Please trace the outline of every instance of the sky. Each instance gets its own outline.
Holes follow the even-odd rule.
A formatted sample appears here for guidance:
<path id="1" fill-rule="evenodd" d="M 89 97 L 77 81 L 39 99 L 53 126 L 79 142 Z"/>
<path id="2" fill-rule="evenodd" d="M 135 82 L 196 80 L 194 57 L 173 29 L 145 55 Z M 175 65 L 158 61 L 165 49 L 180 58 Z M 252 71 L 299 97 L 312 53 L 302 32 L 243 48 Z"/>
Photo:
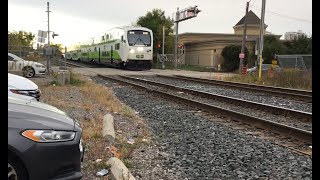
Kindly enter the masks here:
<path id="1" fill-rule="evenodd" d="M 108 30 L 115 27 L 130 25 L 138 20 L 137 19 L 153 9 L 158 8 L 165 11 L 166 16 L 172 17 L 177 8 L 183 9 L 188 7 L 197 5 L 201 11 L 197 17 L 179 23 L 179 34 L 188 32 L 211 33 L 234 33 L 233 27 L 245 14 L 246 4 L 247 0 L 152 0 L 141 0 L 137 1 L 127 0 L 117 0 L 113 1 L 103 0 L 10 0 L 8 3 L 8 31 L 15 31 L 23 30 L 37 35 L 39 30 L 48 31 L 47 3 L 50 2 L 50 13 L 49 18 L 50 26 L 50 30 L 59 35 L 54 38 L 50 38 L 50 42 L 62 44 L 68 46 L 89 40 L 93 37 L 99 36 Z M 279 35 L 284 35 L 285 32 L 301 30 L 308 35 L 312 35 L 312 0 L 266 0 L 266 5 L 265 22 L 268 26 L 267 31 Z M 260 19 L 261 13 L 262 0 L 250 0 L 250 8 Z"/>

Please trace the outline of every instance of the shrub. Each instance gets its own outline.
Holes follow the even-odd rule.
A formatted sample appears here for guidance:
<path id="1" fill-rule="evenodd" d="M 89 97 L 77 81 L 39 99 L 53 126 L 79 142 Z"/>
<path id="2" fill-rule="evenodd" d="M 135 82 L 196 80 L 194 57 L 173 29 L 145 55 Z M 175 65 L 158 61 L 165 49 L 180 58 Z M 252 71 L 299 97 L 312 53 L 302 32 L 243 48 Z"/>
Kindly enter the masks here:
<path id="1" fill-rule="evenodd" d="M 239 45 L 231 45 L 227 46 L 222 50 L 221 55 L 223 56 L 224 60 L 224 62 L 222 68 L 227 71 L 232 71 L 238 68 L 239 66 L 240 58 L 239 60 L 239 55 L 241 51 L 241 46 Z M 246 65 L 249 52 L 248 50 L 245 46 L 245 55 L 244 62 Z"/>

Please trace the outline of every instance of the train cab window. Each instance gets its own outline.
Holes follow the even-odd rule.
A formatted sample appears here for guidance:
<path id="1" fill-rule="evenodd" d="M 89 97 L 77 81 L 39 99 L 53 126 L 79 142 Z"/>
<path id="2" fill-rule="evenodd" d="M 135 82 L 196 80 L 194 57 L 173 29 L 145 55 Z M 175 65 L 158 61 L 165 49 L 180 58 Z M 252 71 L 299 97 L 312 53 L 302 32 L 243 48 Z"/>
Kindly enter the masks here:
<path id="1" fill-rule="evenodd" d="M 115 45 L 115 50 L 119 50 L 120 48 L 120 44 L 118 43 L 116 44 Z"/>

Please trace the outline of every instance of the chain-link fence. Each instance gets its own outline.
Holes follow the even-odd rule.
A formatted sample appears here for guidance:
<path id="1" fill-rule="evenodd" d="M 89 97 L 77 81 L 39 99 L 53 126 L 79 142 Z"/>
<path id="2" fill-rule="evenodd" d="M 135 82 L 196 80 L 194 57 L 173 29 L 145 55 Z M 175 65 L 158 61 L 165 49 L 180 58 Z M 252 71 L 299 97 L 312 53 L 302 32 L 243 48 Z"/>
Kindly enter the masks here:
<path id="1" fill-rule="evenodd" d="M 275 57 L 278 61 L 280 67 L 283 68 L 299 70 L 308 71 L 312 71 L 312 55 L 304 54 L 297 54 L 295 55 L 275 55 Z"/>
<path id="2" fill-rule="evenodd" d="M 27 46 L 8 46 L 8 53 L 11 53 L 16 55 L 26 60 L 39 62 L 42 61 L 46 60 L 46 53 L 44 48 L 42 47 L 35 49 L 33 47 Z M 53 52 L 51 57 L 60 57 L 61 55 L 57 48 L 52 48 Z"/>
<path id="3" fill-rule="evenodd" d="M 157 54 L 157 66 L 160 66 L 160 64 L 162 68 L 173 68 L 175 66 L 175 62 L 177 65 L 177 69 L 181 64 L 181 56 L 178 56 L 178 60 L 175 60 L 175 55 L 173 54 Z"/>
<path id="4" fill-rule="evenodd" d="M 23 59 L 31 61 L 40 61 L 46 57 L 44 57 L 43 48 L 35 49 L 31 48 L 33 47 L 23 46 L 8 46 L 8 53 L 11 53 L 22 58 Z"/>

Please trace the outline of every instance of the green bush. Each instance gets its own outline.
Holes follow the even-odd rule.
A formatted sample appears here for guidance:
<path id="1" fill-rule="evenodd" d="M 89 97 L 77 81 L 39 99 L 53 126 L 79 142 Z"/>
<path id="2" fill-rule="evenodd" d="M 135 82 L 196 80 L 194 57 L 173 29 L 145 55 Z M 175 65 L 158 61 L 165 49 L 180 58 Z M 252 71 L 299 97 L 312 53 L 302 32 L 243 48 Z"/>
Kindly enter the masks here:
<path id="1" fill-rule="evenodd" d="M 224 59 L 224 64 L 223 62 L 222 68 L 226 71 L 232 71 L 238 68 L 239 68 L 239 61 L 240 63 L 239 55 L 241 51 L 241 46 L 239 45 L 230 45 L 228 46 L 227 46 L 222 50 L 221 55 L 222 55 Z M 245 46 L 245 54 L 244 63 L 247 64 L 247 61 L 249 53 L 248 49 Z"/>

